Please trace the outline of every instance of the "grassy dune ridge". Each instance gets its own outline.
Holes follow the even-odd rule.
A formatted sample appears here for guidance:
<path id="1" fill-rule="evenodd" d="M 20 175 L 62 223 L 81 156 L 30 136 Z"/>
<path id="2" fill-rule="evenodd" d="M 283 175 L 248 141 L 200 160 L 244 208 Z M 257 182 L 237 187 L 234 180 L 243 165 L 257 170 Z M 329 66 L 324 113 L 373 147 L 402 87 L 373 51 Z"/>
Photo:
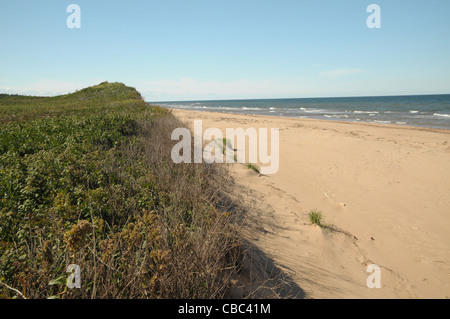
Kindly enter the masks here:
<path id="1" fill-rule="evenodd" d="M 230 221 L 233 217 L 231 202 L 227 194 L 227 176 L 216 165 L 202 164 L 173 164 L 170 158 L 171 143 L 170 134 L 174 128 L 182 126 L 167 110 L 146 104 L 137 91 L 120 83 L 104 83 L 70 94 L 53 97 L 37 97 L 0 95 L 0 298 L 221 298 L 227 296 L 238 271 L 240 256 L 240 240 Z M 70 263 L 81 266 L 82 289 L 66 289 L 67 267 Z"/>

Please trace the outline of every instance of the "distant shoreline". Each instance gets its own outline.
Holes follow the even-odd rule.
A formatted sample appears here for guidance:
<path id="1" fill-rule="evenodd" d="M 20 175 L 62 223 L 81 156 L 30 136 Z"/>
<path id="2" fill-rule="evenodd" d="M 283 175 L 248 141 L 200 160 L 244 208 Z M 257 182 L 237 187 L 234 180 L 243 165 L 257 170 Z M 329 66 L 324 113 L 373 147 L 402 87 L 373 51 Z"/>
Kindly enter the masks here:
<path id="1" fill-rule="evenodd" d="M 408 130 L 423 131 L 443 133 L 446 134 L 450 134 L 450 129 L 440 128 L 435 128 L 423 126 L 416 126 L 410 125 L 379 123 L 359 121 L 350 121 L 340 120 L 326 119 L 304 118 L 295 117 L 291 116 L 273 115 L 267 115 L 239 113 L 235 112 L 227 111 L 196 110 L 176 108 L 161 106 L 163 108 L 167 109 L 171 111 L 188 111 L 207 113 L 211 112 L 212 113 L 225 114 L 243 116 L 267 118 L 271 118 L 290 119 L 298 121 L 315 122 L 324 122 L 346 124 L 351 124 L 384 128 L 401 129 Z"/>
<path id="2" fill-rule="evenodd" d="M 438 129 L 450 129 L 450 95 L 419 95 L 414 96 L 370 97 L 335 98 L 283 99 L 235 100 L 201 101 L 171 102 L 161 102 L 156 104 L 166 108 L 174 108 L 184 110 L 205 111 L 251 115 L 260 115 L 315 119 L 320 120 L 333 120 L 358 123 L 363 122 L 378 124 L 391 124 L 403 126 L 424 127 Z"/>

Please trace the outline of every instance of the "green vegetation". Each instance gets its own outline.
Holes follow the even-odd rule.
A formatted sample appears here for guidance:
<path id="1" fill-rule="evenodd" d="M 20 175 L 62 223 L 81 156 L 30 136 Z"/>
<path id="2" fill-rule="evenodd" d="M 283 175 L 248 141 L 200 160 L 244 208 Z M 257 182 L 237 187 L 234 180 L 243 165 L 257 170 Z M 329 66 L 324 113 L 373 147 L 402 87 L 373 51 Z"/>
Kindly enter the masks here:
<path id="1" fill-rule="evenodd" d="M 254 171 L 259 174 L 261 174 L 260 171 L 260 169 L 258 165 L 251 163 L 245 163 L 245 165 L 244 163 L 245 167 Z"/>
<path id="2" fill-rule="evenodd" d="M 231 143 L 228 139 L 224 137 L 225 138 L 219 139 L 217 139 L 215 140 L 216 144 L 220 147 L 222 155 L 226 155 L 226 153 L 227 145 L 231 145 Z"/>
<path id="3" fill-rule="evenodd" d="M 174 164 L 169 156 L 172 145 L 170 134 L 174 128 L 182 126 L 167 110 L 146 104 L 136 90 L 119 83 L 104 83 L 66 95 L 54 97 L 0 96 L 0 298 L 199 298 L 219 298 L 228 296 L 228 289 L 235 278 L 240 247 L 238 238 L 230 223 L 229 200 L 225 194 L 226 177 L 217 166 L 206 164 Z M 81 266 L 82 289 L 69 289 L 65 286 L 66 270 L 71 263 Z"/>
<path id="4" fill-rule="evenodd" d="M 322 212 L 317 210 L 313 210 L 309 212 L 308 216 L 311 223 L 317 225 L 322 228 L 326 226 L 324 223 L 323 218 Z"/>

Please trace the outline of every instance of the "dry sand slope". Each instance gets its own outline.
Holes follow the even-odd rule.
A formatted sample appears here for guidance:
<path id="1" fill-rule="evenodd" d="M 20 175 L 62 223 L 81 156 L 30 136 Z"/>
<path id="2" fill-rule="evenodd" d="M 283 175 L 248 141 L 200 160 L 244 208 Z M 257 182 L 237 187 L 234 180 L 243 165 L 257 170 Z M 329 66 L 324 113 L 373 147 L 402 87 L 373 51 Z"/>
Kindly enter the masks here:
<path id="1" fill-rule="evenodd" d="M 277 264 L 287 271 L 310 298 L 448 298 L 450 294 L 450 132 L 396 126 L 338 122 L 177 110 L 173 110 L 174 114 L 192 128 L 194 118 L 203 120 L 203 130 L 209 127 L 218 127 L 225 135 L 225 128 L 280 128 L 280 169 L 275 175 L 261 176 L 238 164 L 232 165 L 231 171 L 239 188 L 245 189 L 243 196 L 250 202 L 256 203 L 263 213 L 259 214 L 260 226 L 249 230 L 249 235 L 260 248 L 272 257 Z M 373 263 L 381 266 L 381 289 L 370 289 L 366 286 L 367 266 Z M 323 229 L 308 222 L 308 212 L 313 209 L 321 210 L 327 223 L 332 225 L 332 229 Z"/>

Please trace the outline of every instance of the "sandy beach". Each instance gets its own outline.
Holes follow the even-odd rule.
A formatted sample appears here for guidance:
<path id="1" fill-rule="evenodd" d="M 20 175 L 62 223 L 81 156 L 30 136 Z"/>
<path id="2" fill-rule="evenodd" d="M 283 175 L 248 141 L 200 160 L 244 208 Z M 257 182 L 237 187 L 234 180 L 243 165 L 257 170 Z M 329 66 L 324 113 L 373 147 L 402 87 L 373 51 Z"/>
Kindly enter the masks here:
<path id="1" fill-rule="evenodd" d="M 309 298 L 449 298 L 450 292 L 450 131 L 387 125 L 312 120 L 264 116 L 255 116 L 173 109 L 173 114 L 191 128 L 194 120 L 203 120 L 203 130 L 213 126 L 225 132 L 225 128 L 279 128 L 279 144 L 280 164 L 277 174 L 261 176 L 239 164 L 229 165 L 231 173 L 245 200 L 258 206 L 260 226 L 248 229 L 248 236 L 261 249 L 301 287 Z M 381 266 L 381 288 L 369 289 L 366 284 L 369 263 Z M 324 228 L 311 224 L 307 214 L 314 209 L 320 210 L 330 228 Z"/>

